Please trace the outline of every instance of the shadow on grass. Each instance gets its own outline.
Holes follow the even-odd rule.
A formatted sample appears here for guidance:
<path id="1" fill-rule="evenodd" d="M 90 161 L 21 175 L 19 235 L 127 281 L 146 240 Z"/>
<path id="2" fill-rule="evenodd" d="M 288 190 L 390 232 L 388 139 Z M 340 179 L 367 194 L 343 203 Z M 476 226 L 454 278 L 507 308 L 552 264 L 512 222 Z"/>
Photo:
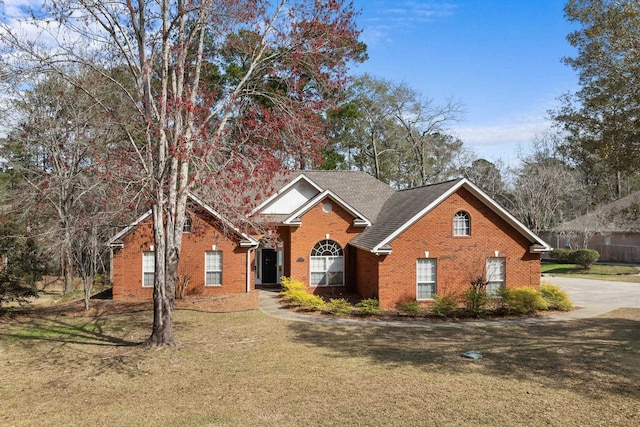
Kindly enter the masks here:
<path id="1" fill-rule="evenodd" d="M 290 327 L 295 333 L 295 339 L 308 345 L 314 345 L 328 349 L 338 357 L 369 357 L 371 362 L 392 366 L 409 364 L 436 372 L 449 372 L 462 375 L 471 372 L 521 381 L 531 381 L 547 387 L 570 390 L 593 397 L 606 393 L 623 394 L 640 398 L 640 366 L 637 362 L 637 356 L 640 352 L 640 322 L 635 320 L 602 318 L 567 322 L 557 322 L 525 325 L 415 328 L 332 326 L 292 322 Z M 473 351 L 482 354 L 483 358 L 473 361 L 462 357 L 462 352 Z"/>
<path id="2" fill-rule="evenodd" d="M 11 320 L 11 330 L 7 332 L 0 332 L 0 341 L 12 341 L 27 346 L 40 341 L 49 342 L 56 342 L 64 344 L 74 344 L 98 346 L 136 346 L 142 343 L 126 340 L 104 330 L 109 321 L 109 330 L 118 329 L 117 321 L 108 317 L 100 316 L 89 318 L 72 318 L 68 319 L 47 316 L 45 317 L 32 317 L 15 319 Z M 130 321 L 126 321 L 128 328 L 138 327 Z"/>

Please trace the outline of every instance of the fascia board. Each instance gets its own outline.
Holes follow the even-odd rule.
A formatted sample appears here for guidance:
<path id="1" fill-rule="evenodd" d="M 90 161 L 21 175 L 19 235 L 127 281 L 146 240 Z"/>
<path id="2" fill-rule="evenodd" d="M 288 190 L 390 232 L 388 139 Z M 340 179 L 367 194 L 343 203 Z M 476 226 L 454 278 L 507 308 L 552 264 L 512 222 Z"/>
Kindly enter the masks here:
<path id="1" fill-rule="evenodd" d="M 216 218 L 222 222 L 240 236 L 245 239 L 249 241 L 252 245 L 259 244 L 257 240 L 247 234 L 242 232 L 236 227 L 228 220 L 215 210 L 192 193 L 189 193 L 188 197 L 198 204 L 209 213 Z"/>
<path id="2" fill-rule="evenodd" d="M 501 206 L 480 189 L 476 185 L 465 179 L 464 182 L 465 187 L 473 194 L 480 199 L 504 220 L 519 231 L 523 236 L 528 238 L 529 241 L 540 245 L 544 247 L 546 252 L 552 249 L 550 245 L 543 240 Z"/>
<path id="3" fill-rule="evenodd" d="M 362 220 L 362 226 L 370 226 L 372 222 L 335 194 L 329 190 L 325 190 L 310 200 L 304 205 L 285 220 L 283 223 L 289 225 L 301 225 L 300 217 L 309 210 L 317 203 L 323 199 L 328 197 L 338 204 L 353 216 Z"/>
<path id="4" fill-rule="evenodd" d="M 118 233 L 109 240 L 105 245 L 108 246 L 120 246 L 122 245 L 116 242 L 121 239 L 128 234 L 140 224 L 152 215 L 152 210 L 148 210 L 148 211 L 139 217 L 133 222 Z"/>
<path id="5" fill-rule="evenodd" d="M 303 179 L 312 186 L 317 189 L 318 192 L 322 192 L 324 190 L 320 187 L 308 177 L 303 174 L 301 174 L 294 179 L 277 191 L 263 202 L 260 204 L 250 212 L 250 216 L 251 216 L 258 212 L 269 204 L 301 180 Z"/>
<path id="6" fill-rule="evenodd" d="M 503 219 L 531 241 L 541 245 L 547 250 L 551 250 L 550 246 L 507 211 L 494 201 L 485 193 L 472 183 L 465 178 L 461 180 L 456 184 L 400 227 L 377 245 L 371 252 L 377 252 L 381 250 L 380 248 L 386 245 L 434 208 L 443 201 L 463 186 L 479 199 Z"/>
<path id="7" fill-rule="evenodd" d="M 464 181 L 463 179 L 435 200 L 420 211 L 388 236 L 373 248 L 372 252 L 379 252 L 383 246 L 387 245 L 395 238 L 407 229 L 426 214 L 443 201 L 460 188 L 460 187 Z"/>

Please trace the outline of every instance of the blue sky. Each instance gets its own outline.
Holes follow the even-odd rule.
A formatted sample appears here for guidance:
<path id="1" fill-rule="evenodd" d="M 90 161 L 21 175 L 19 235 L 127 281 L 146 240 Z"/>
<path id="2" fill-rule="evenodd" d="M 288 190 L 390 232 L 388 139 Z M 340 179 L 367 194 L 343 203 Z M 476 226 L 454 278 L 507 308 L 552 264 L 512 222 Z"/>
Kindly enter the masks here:
<path id="1" fill-rule="evenodd" d="M 369 60 L 353 70 L 354 74 L 367 73 L 399 83 L 403 82 L 437 104 L 444 104 L 449 97 L 461 101 L 466 111 L 464 120 L 452 126 L 452 133 L 461 138 L 476 155 L 491 161 L 502 160 L 507 163 L 516 163 L 519 152 L 529 153 L 531 139 L 548 128 L 547 110 L 558 106 L 556 98 L 565 92 L 576 90 L 576 73 L 561 62 L 561 57 L 574 55 L 574 51 L 566 40 L 566 36 L 574 27 L 564 19 L 564 0 L 458 0 L 446 1 L 398 0 L 354 0 L 355 7 L 362 11 L 357 23 L 363 31 L 361 39 L 368 47 Z"/>

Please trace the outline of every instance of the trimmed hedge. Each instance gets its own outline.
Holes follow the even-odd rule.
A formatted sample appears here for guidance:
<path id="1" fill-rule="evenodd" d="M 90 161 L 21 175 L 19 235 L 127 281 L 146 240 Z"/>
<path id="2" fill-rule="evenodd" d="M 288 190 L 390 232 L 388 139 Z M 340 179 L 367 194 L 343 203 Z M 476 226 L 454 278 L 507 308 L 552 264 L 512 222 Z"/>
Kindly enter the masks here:
<path id="1" fill-rule="evenodd" d="M 599 253 L 595 250 L 585 249 L 581 249 L 572 252 L 569 256 L 569 260 L 570 262 L 581 266 L 585 269 L 590 269 L 593 263 L 597 261 L 599 257 Z"/>

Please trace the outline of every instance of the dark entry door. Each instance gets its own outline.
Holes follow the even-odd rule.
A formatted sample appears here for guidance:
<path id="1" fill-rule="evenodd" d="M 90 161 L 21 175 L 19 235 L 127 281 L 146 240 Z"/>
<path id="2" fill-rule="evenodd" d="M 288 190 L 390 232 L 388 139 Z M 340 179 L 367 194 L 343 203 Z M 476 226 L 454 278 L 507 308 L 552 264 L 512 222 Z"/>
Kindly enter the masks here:
<path id="1" fill-rule="evenodd" d="M 277 255 L 276 250 L 272 249 L 262 249 L 262 284 L 273 284 L 277 283 Z"/>

